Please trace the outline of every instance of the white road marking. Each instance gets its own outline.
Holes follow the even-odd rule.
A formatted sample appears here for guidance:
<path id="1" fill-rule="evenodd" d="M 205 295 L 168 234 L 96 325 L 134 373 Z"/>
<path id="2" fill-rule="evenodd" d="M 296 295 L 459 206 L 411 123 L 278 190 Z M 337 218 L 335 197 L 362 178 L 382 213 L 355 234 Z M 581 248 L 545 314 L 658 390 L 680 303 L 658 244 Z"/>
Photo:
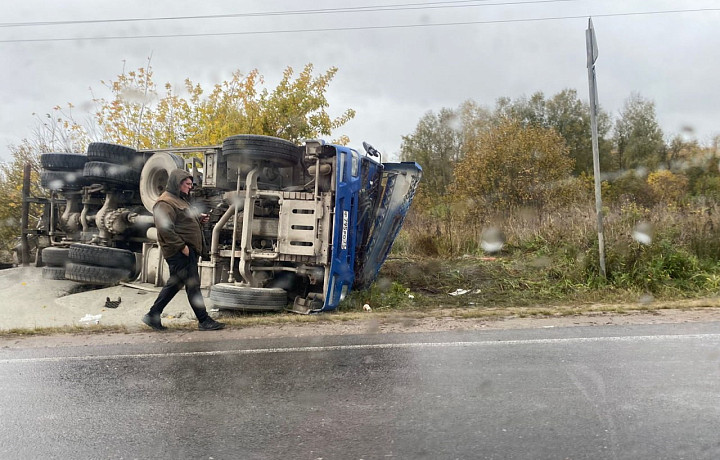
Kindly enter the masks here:
<path id="1" fill-rule="evenodd" d="M 6 359 L 0 359 L 0 364 L 82 361 L 182 357 L 241 355 L 247 355 L 281 353 L 316 352 L 356 350 L 392 349 L 449 348 L 495 346 L 575 344 L 605 342 L 628 343 L 694 340 L 711 340 L 720 341 L 720 334 L 686 334 L 682 335 L 619 336 L 579 338 L 534 339 L 514 340 L 443 342 L 418 342 L 321 346 L 287 347 L 207 351 L 127 354 L 54 357 L 49 357 Z"/>

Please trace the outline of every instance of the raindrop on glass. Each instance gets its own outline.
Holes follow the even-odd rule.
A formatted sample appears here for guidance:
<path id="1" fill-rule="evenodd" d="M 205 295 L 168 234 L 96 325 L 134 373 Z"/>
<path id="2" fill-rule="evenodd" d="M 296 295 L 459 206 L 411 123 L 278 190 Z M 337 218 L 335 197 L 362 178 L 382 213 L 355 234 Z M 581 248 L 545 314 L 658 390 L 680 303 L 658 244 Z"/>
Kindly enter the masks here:
<path id="1" fill-rule="evenodd" d="M 490 253 L 494 253 L 499 252 L 503 248 L 505 241 L 505 237 L 501 230 L 495 227 L 491 227 L 483 231 L 481 239 L 481 247 L 485 252 Z"/>
<path id="2" fill-rule="evenodd" d="M 646 222 L 639 222 L 634 229 L 632 235 L 633 239 L 638 242 L 642 244 L 648 245 L 652 243 L 653 233 L 653 228 L 651 224 Z"/>

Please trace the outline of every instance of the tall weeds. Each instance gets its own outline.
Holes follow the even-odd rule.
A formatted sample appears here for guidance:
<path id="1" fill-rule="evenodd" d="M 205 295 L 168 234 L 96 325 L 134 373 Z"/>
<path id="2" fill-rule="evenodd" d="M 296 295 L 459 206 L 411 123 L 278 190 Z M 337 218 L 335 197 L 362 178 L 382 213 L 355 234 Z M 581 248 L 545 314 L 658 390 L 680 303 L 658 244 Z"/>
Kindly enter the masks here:
<path id="1" fill-rule="evenodd" d="M 449 260 L 460 258 L 501 258 L 517 261 L 519 267 L 544 273 L 543 281 L 588 288 L 619 288 L 659 294 L 670 292 L 694 292 L 716 289 L 720 274 L 720 206 L 716 203 L 691 203 L 681 206 L 662 204 L 647 208 L 627 200 L 604 209 L 604 232 L 607 278 L 600 278 L 597 223 L 594 206 L 574 205 L 552 210 L 527 208 L 491 213 L 449 212 L 441 216 L 431 216 L 420 213 L 411 213 L 392 252 L 395 256 Z M 503 245 L 490 248 L 499 250 L 489 253 L 482 237 L 488 229 L 494 229 L 497 234 L 503 235 Z"/>

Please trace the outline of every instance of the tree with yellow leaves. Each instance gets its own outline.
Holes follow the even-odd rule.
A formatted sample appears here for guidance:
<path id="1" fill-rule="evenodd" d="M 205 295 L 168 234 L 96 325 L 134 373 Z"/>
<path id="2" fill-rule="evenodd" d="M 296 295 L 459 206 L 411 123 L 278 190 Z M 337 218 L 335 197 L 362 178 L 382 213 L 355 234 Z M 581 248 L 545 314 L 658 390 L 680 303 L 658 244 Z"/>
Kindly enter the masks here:
<path id="1" fill-rule="evenodd" d="M 356 113 L 351 109 L 345 110 L 340 116 L 332 118 L 327 111 L 329 105 L 325 93 L 338 68 L 333 67 L 317 77 L 313 75 L 313 65 L 308 63 L 297 76 L 291 67 L 286 68 L 277 87 L 271 91 L 262 87 L 264 80 L 257 69 L 245 74 L 235 70 L 229 80 L 216 84 L 208 94 L 201 86 L 186 78 L 184 88 L 188 94 L 187 98 L 180 97 L 170 83 L 165 84 L 162 96 L 153 80 L 153 72 L 149 63 L 147 67 L 121 74 L 116 80 L 104 84 L 112 94 L 111 99 L 96 98 L 97 109 L 95 118 L 100 130 L 102 139 L 140 149 L 181 146 L 217 145 L 225 138 L 237 134 L 258 134 L 279 137 L 295 142 L 308 138 L 331 136 L 333 130 L 339 128 L 353 118 Z"/>
<path id="2" fill-rule="evenodd" d="M 666 170 L 661 170 L 650 173 L 647 178 L 647 182 L 656 200 L 664 203 L 677 205 L 681 204 L 688 192 L 688 177 L 681 173 L 676 173 Z"/>
<path id="3" fill-rule="evenodd" d="M 530 125 L 524 126 L 515 119 L 503 119 L 495 126 L 479 133 L 475 150 L 467 151 L 464 158 L 459 162 L 454 171 L 456 188 L 459 198 L 469 200 L 477 206 L 493 210 L 503 210 L 532 205 L 540 208 L 548 202 L 557 187 L 570 177 L 574 164 L 563 139 L 554 129 Z"/>

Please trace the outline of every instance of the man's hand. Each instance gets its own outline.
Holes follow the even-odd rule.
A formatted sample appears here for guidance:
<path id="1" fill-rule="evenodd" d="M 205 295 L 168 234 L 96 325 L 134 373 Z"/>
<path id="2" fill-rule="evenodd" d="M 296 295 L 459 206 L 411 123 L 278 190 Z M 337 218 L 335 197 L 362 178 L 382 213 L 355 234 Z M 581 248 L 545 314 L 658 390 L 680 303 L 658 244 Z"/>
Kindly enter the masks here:
<path id="1" fill-rule="evenodd" d="M 188 246 L 186 245 L 181 251 L 184 256 L 189 257 L 189 255 L 190 251 Z"/>
<path id="2" fill-rule="evenodd" d="M 207 223 L 209 220 L 209 215 L 205 213 L 201 213 L 200 216 L 200 223 L 203 224 Z"/>

